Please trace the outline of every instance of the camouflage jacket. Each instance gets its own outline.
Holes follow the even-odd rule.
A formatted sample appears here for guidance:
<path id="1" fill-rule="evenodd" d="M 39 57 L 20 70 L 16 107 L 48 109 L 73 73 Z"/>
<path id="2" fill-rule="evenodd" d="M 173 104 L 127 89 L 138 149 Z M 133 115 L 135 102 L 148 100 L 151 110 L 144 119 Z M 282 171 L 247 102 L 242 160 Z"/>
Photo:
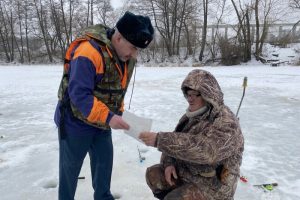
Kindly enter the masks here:
<path id="1" fill-rule="evenodd" d="M 165 167 L 171 165 L 175 165 L 179 178 L 185 182 L 194 183 L 198 185 L 208 199 L 231 199 L 234 194 L 239 174 L 239 170 L 242 160 L 242 154 L 244 147 L 244 141 L 238 120 L 228 107 L 223 103 L 223 94 L 217 81 L 210 73 L 203 70 L 192 70 L 182 84 L 182 89 L 187 87 L 200 92 L 203 99 L 207 102 L 210 109 L 204 114 L 190 118 L 185 115 L 182 116 L 174 132 L 159 132 L 157 143 L 158 150 L 162 151 L 161 164 Z M 230 174 L 225 185 L 219 181 L 215 174 L 217 167 L 221 165 L 228 169 Z"/>

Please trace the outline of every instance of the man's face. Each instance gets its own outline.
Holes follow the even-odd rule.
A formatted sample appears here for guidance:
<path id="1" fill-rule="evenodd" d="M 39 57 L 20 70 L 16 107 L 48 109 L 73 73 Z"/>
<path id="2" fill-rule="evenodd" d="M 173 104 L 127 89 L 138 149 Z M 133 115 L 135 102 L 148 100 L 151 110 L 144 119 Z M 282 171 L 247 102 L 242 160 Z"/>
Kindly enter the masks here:
<path id="1" fill-rule="evenodd" d="M 205 102 L 203 98 L 202 98 L 200 93 L 194 90 L 188 90 L 184 95 L 189 105 L 189 111 L 193 112 L 203 107 L 204 105 L 205 107 Z"/>
<path id="2" fill-rule="evenodd" d="M 133 45 L 125 39 L 122 35 L 118 33 L 116 36 L 116 39 L 113 45 L 114 45 L 115 50 L 118 56 L 121 61 L 125 62 L 132 58 L 136 59 L 138 52 L 138 48 Z"/>

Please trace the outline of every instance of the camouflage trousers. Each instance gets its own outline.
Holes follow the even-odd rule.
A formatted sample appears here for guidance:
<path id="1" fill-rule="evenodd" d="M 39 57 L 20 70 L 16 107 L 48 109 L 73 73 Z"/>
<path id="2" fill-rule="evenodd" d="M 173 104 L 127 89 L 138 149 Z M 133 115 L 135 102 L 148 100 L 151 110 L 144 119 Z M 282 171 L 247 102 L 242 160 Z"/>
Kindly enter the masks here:
<path id="1" fill-rule="evenodd" d="M 221 179 L 223 183 L 216 177 L 209 178 L 201 177 L 195 178 L 195 182 L 184 182 L 180 180 L 176 180 L 175 186 L 170 186 L 165 179 L 164 172 L 164 168 L 159 164 L 151 166 L 147 169 L 146 174 L 146 180 L 148 185 L 152 191 L 155 197 L 161 200 L 233 200 L 233 198 L 237 185 L 238 176 L 227 172 L 223 173 L 223 170 L 221 174 Z M 225 177 L 222 177 L 225 173 Z"/>
<path id="2" fill-rule="evenodd" d="M 189 183 L 184 183 L 179 180 L 176 180 L 175 185 L 176 186 L 170 186 L 167 182 L 165 178 L 164 171 L 163 167 L 159 164 L 147 168 L 146 175 L 146 180 L 148 185 L 152 191 L 155 197 L 161 200 L 205 200 L 200 190 L 195 184 Z"/>

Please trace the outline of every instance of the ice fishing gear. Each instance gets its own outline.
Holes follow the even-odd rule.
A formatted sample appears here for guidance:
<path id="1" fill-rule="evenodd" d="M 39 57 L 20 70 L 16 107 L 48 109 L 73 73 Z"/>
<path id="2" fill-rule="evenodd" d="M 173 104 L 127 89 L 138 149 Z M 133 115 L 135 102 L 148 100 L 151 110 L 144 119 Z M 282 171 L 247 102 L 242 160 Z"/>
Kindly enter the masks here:
<path id="1" fill-rule="evenodd" d="M 244 77 L 243 84 L 243 93 L 238 109 L 236 115 L 237 118 L 238 116 L 238 114 L 241 106 L 244 98 L 247 85 L 247 77 Z"/>
<path id="2" fill-rule="evenodd" d="M 141 153 L 138 146 L 137 145 L 138 152 L 140 163 L 142 163 L 145 159 L 145 157 L 141 156 Z"/>
<path id="3" fill-rule="evenodd" d="M 263 190 L 271 191 L 275 188 L 274 187 L 278 186 L 278 183 L 266 183 L 268 184 L 264 184 L 252 185 L 255 187 L 259 187 L 265 189 Z"/>
<path id="4" fill-rule="evenodd" d="M 242 182 L 247 183 L 248 181 L 248 180 L 245 176 L 241 176 L 240 179 Z"/>
<path id="5" fill-rule="evenodd" d="M 271 191 L 275 188 L 274 187 L 278 186 L 278 183 L 266 183 L 262 184 L 257 184 L 252 186 L 256 187 L 261 188 L 265 190 L 266 191 Z M 242 181 L 244 183 L 248 183 L 248 181 L 247 177 L 243 176 L 240 176 L 240 181 Z"/>

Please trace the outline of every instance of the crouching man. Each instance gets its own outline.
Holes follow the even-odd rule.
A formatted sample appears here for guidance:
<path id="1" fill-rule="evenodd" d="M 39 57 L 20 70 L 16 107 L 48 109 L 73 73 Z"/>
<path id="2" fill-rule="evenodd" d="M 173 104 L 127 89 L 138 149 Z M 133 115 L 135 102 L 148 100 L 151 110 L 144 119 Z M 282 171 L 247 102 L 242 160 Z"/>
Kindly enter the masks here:
<path id="1" fill-rule="evenodd" d="M 162 200 L 233 200 L 234 195 L 239 177 L 244 147 L 244 141 L 238 120 L 231 110 L 223 103 L 223 94 L 217 81 L 213 75 L 207 71 L 196 69 L 189 73 L 181 85 L 182 92 L 188 104 L 186 112 L 181 118 L 174 132 L 142 132 L 139 137 L 146 145 L 156 147 L 162 152 L 160 164 L 149 167 L 146 172 L 146 180 L 155 197 Z"/>

